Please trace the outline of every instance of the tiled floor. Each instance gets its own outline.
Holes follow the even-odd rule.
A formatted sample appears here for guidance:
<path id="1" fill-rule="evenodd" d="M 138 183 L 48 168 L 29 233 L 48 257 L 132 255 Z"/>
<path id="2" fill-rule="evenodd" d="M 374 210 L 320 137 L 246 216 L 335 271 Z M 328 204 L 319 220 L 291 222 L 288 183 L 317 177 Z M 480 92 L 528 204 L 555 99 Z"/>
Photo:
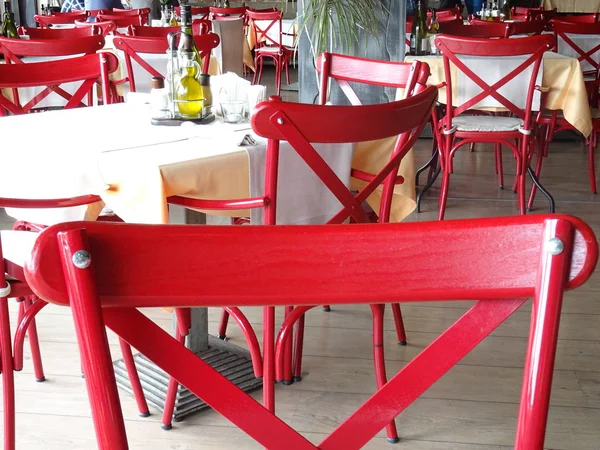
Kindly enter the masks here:
<path id="1" fill-rule="evenodd" d="M 530 308 L 528 303 L 396 419 L 402 442 L 395 447 L 387 443 L 381 432 L 367 447 L 373 449 L 486 450 L 512 448 Z M 276 386 L 278 415 L 314 442 L 320 441 L 375 389 L 370 346 L 370 314 L 367 308 L 339 306 L 327 314 L 317 309 L 308 314 L 303 381 L 288 387 Z M 47 382 L 39 384 L 34 381 L 28 353 L 24 371 L 17 374 L 18 448 L 28 450 L 75 450 L 96 448 L 84 384 L 81 378 L 75 338 L 68 310 L 50 306 L 40 314 L 38 322 Z M 600 449 L 600 280 L 596 273 L 587 285 L 567 296 L 564 304 L 546 444 L 549 449 Z M 149 418 L 138 418 L 133 399 L 124 393 L 122 400 L 132 450 L 242 449 L 261 448 L 216 413 L 205 411 L 176 424 L 171 432 L 161 431 L 157 411 Z M 457 155 L 447 211 L 448 219 L 516 214 L 516 202 L 511 190 L 497 190 L 490 146 L 480 145 L 473 154 L 465 150 Z M 580 216 L 600 234 L 600 198 L 589 193 L 586 160 L 581 144 L 574 142 L 553 143 L 542 180 L 557 199 L 557 212 Z M 393 374 L 469 307 L 466 302 L 436 304 L 413 304 L 403 307 L 409 342 L 407 348 L 396 345 L 391 314 L 386 318 L 386 353 L 389 374 Z M 434 220 L 437 214 L 436 187 L 424 201 L 422 214 L 412 214 L 410 221 Z M 168 329 L 171 325 L 171 316 L 161 311 L 148 311 L 149 316 Z M 430 146 L 429 140 L 421 140 L 415 149 L 418 162 L 426 161 Z M 506 153 L 504 159 L 507 186 L 511 185 L 514 172 L 513 159 Z M 243 334 L 232 325 L 229 334 L 233 343 L 244 346 Z M 215 332 L 220 311 L 210 310 L 210 329 Z M 249 309 L 249 316 L 260 332 L 260 312 Z M 538 196 L 535 213 L 543 212 L 546 205 L 542 196 Z M 115 359 L 119 352 L 115 337 L 110 337 Z M 2 215 L 1 224 L 8 225 L 11 221 Z M 17 312 L 12 302 L 13 319 Z"/>

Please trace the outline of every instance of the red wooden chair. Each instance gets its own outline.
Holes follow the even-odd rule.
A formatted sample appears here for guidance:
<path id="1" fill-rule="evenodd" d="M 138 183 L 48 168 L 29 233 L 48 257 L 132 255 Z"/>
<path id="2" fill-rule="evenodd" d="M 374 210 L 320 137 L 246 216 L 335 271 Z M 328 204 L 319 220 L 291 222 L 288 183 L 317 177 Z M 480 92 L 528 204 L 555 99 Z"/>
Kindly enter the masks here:
<path id="1" fill-rule="evenodd" d="M 490 37 L 501 37 L 506 38 L 517 35 L 538 35 L 545 31 L 545 24 L 541 21 L 519 22 L 494 22 L 477 19 L 470 20 L 470 27 L 484 27 L 486 32 L 490 32 Z M 489 37 L 487 36 L 477 35 L 477 33 L 473 33 L 472 37 Z M 479 30 L 480 33 L 483 30 Z"/>
<path id="2" fill-rule="evenodd" d="M 279 11 L 275 12 L 260 12 L 248 11 L 247 15 L 249 22 L 249 31 L 254 34 L 254 39 L 256 46 L 254 50 L 255 54 L 255 65 L 256 69 L 253 80 L 253 85 L 261 82 L 264 59 L 268 58 L 272 59 L 276 70 L 276 84 L 277 96 L 280 92 L 282 71 L 285 69 L 287 85 L 290 83 L 288 67 L 291 59 L 295 53 L 295 48 L 282 45 L 282 18 L 283 14 Z M 273 38 L 269 31 L 273 28 L 278 31 L 277 37 Z"/>
<path id="3" fill-rule="evenodd" d="M 191 12 L 192 16 L 201 16 L 196 18 L 198 19 L 209 19 L 210 13 L 210 7 L 191 7 Z M 180 10 L 180 6 L 175 6 L 174 9 L 176 15 L 179 16 L 181 15 Z"/>
<path id="4" fill-rule="evenodd" d="M 228 8 L 220 7 L 214 7 L 209 7 L 210 16 L 212 20 L 219 20 L 220 17 L 232 17 L 245 18 L 248 8 L 244 6 L 240 7 L 232 7 Z"/>
<path id="5" fill-rule="evenodd" d="M 588 151 L 588 158 L 590 189 L 592 193 L 596 194 L 595 155 L 595 149 L 597 145 L 597 135 L 600 130 L 600 111 L 598 107 L 598 91 L 600 83 L 598 76 L 600 69 L 600 39 L 592 49 L 584 50 L 574 41 L 577 35 L 596 37 L 600 34 L 600 23 L 567 22 L 560 20 L 552 20 L 553 27 L 557 40 L 559 52 L 564 52 L 566 47 L 580 56 L 578 58 L 587 79 L 586 83 L 590 97 L 593 132 L 585 141 Z M 535 173 L 539 178 L 541 172 L 544 158 L 549 155 L 549 146 L 557 132 L 568 130 L 572 131 L 576 130 L 564 117 L 560 111 L 541 112 L 538 116 L 537 121 L 543 128 L 540 135 Z M 529 199 L 528 208 L 532 209 L 537 188 L 533 185 Z"/>
<path id="6" fill-rule="evenodd" d="M 73 24 L 77 20 L 81 21 L 85 21 L 88 16 L 87 12 L 83 12 L 75 11 L 77 12 L 61 13 L 55 13 L 51 16 L 41 15 L 34 15 L 34 21 L 38 23 L 41 28 L 48 28 L 54 25 L 60 25 Z"/>
<path id="7" fill-rule="evenodd" d="M 536 83 L 544 52 L 553 47 L 553 36 L 545 35 L 514 39 L 493 39 L 467 38 L 442 35 L 436 37 L 436 44 L 443 54 L 446 92 L 446 115 L 439 123 L 439 133 L 444 135 L 441 147 L 440 162 L 443 175 L 440 197 L 439 220 L 444 218 L 450 178 L 453 168 L 452 160 L 455 153 L 460 147 L 478 142 L 494 143 L 497 150 L 503 145 L 511 149 L 517 161 L 517 190 L 519 210 L 521 214 L 526 214 L 525 187 L 526 175 L 535 176 L 529 168 L 531 154 L 530 147 L 534 140 L 535 123 L 532 109 L 535 92 L 541 89 Z M 490 84 L 482 79 L 482 75 L 475 74 L 461 58 L 463 56 L 489 58 L 489 64 L 502 64 L 501 60 L 493 58 L 505 56 L 522 57 L 523 62 L 500 79 Z M 451 64 L 481 89 L 480 93 L 472 95 L 461 104 L 455 104 L 459 99 L 453 99 L 453 85 Z M 508 87 L 508 83 L 520 74 L 526 77 L 526 71 L 530 71 L 526 99 L 509 99 L 512 90 Z M 511 116 L 483 116 L 474 114 L 471 110 L 480 108 L 480 102 L 489 99 L 493 105 L 498 105 L 508 112 Z"/>
<path id="8" fill-rule="evenodd" d="M 109 14 L 98 14 L 96 18 L 96 23 L 101 22 L 113 22 L 117 28 L 127 28 L 132 25 L 144 26 L 148 24 L 148 15 L 130 15 L 122 14 L 113 13 Z"/>
<path id="9" fill-rule="evenodd" d="M 75 27 L 82 29 L 90 29 L 95 30 L 95 33 L 104 36 L 115 33 L 117 29 L 116 23 L 110 21 L 104 22 L 95 22 L 79 21 L 75 21 Z"/>
<path id="10" fill-rule="evenodd" d="M 72 12 L 87 13 L 89 17 L 95 17 L 99 14 L 104 13 L 110 13 L 110 9 L 105 8 L 105 9 L 85 10 L 75 10 L 75 9 L 70 12 Z"/>
<path id="11" fill-rule="evenodd" d="M 0 54 L 4 55 L 6 66 L 24 66 L 14 74 L 28 73 L 29 70 L 31 75 L 25 75 L 22 80 L 11 78 L 10 83 L 15 83 L 12 90 L 13 102 L 1 96 L 2 107 L 13 114 L 30 112 L 34 110 L 38 104 L 53 92 L 67 100 L 69 107 L 84 106 L 81 102 L 83 95 L 87 94 L 89 105 L 92 100 L 92 74 L 97 73 L 96 80 L 101 77 L 103 70 L 99 67 L 105 67 L 111 74 L 117 67 L 112 56 L 104 54 L 106 60 L 98 67 L 98 58 L 76 59 L 59 59 L 42 63 L 25 63 L 21 57 L 59 57 L 79 55 L 83 54 L 91 56 L 104 47 L 104 39 L 100 36 L 88 36 L 73 40 L 62 39 L 52 40 L 19 40 L 0 37 Z M 46 86 L 43 90 L 24 105 L 20 103 L 17 87 Z M 76 77 L 84 74 L 90 75 L 78 90 L 76 94 L 70 94 L 58 85 L 62 83 L 83 80 Z M 80 62 L 86 65 L 86 71 L 75 70 L 71 76 L 69 71 Z M 39 80 L 46 79 L 46 76 L 59 82 L 33 84 Z M 53 70 L 57 68 L 58 72 L 50 75 L 34 72 L 40 70 Z M 53 64 L 45 66 L 31 64 Z M 83 91 L 84 86 L 87 92 Z"/>
<path id="12" fill-rule="evenodd" d="M 114 8 L 112 8 L 112 10 L 110 13 L 114 14 L 125 15 L 149 15 L 151 11 L 151 8 L 128 9 Z"/>
<path id="13" fill-rule="evenodd" d="M 164 78 L 166 74 L 162 74 L 149 64 L 140 54 L 165 54 L 168 48 L 168 42 L 166 38 L 154 37 L 122 36 L 115 36 L 113 41 L 115 48 L 124 52 L 127 71 L 127 77 L 116 82 L 118 84 L 129 81 L 130 92 L 136 92 L 136 88 L 132 59 L 147 72 L 152 77 L 159 76 Z M 203 60 L 202 67 L 202 72 L 207 74 L 210 64 L 210 54 L 213 48 L 218 47 L 220 40 L 217 34 L 211 33 L 202 35 L 194 36 L 194 40 L 197 48 Z"/>
<path id="14" fill-rule="evenodd" d="M 99 29 L 89 28 L 84 29 L 82 28 L 37 28 L 20 26 L 18 29 L 19 35 L 23 36 L 27 36 L 31 39 L 35 40 L 46 39 L 79 39 L 79 38 L 101 34 Z"/>
<path id="15" fill-rule="evenodd" d="M 15 450 L 15 395 L 13 371 L 23 371 L 23 354 L 25 337 L 28 336 L 31 349 L 31 355 L 36 381 L 44 383 L 45 377 L 41 357 L 35 317 L 48 303 L 35 296 L 27 284 L 23 270 L 23 264 L 29 255 L 38 232 L 46 227 L 17 221 L 12 231 L 2 231 L 2 239 L 0 239 L 0 285 L 6 286 L 0 290 L 0 367 L 2 371 L 4 450 Z M 59 199 L 32 200 L 0 198 L 0 206 L 8 208 L 69 208 L 101 202 L 100 198 L 94 195 L 86 195 L 78 197 Z M 128 373 L 134 390 L 142 390 L 131 352 L 122 340 L 121 345 Z M 11 340 L 11 329 L 8 311 L 8 298 L 16 298 L 19 302 L 19 309 L 14 338 L 14 355 Z M 142 394 L 139 405 L 141 416 L 149 416 L 148 407 Z"/>
<path id="16" fill-rule="evenodd" d="M 358 226 L 221 227 L 155 226 L 77 222 L 53 226 L 38 237 L 24 274 L 36 295 L 60 305 L 72 307 L 99 450 L 119 450 L 129 448 L 105 328 L 111 329 L 266 449 L 359 449 L 365 444 L 533 296 L 533 305 L 514 449 L 521 450 L 543 449 L 544 445 L 563 294 L 584 284 L 593 272 L 598 258 L 598 244 L 592 230 L 578 218 L 554 215 Z M 276 356 L 282 356 L 293 320 L 314 304 L 378 304 L 382 302 L 477 300 L 472 307 L 316 446 L 209 366 L 136 309 L 143 307 L 206 307 L 284 305 L 290 303 L 301 305 L 284 323 L 277 339 Z M 277 139 L 284 137 L 290 118 L 282 113 L 283 125 L 264 117 L 263 130 Z M 253 264 L 232 264 L 229 255 L 240 250 L 253 257 Z M 432 267 L 443 267 L 443 277 L 427 277 Z M 364 290 L 364 276 L 371 278 L 373 289 Z M 209 257 L 198 259 L 198 253 Z"/>
<path id="17" fill-rule="evenodd" d="M 419 135 L 428 120 L 437 90 L 431 87 L 407 100 L 378 105 L 356 106 L 327 106 L 287 103 L 274 99 L 260 104 L 252 118 L 253 129 L 260 136 L 268 138 L 265 178 L 265 196 L 258 198 L 210 201 L 176 197 L 169 198 L 169 202 L 191 208 L 209 210 L 265 208 L 265 224 L 275 224 L 279 140 L 286 140 L 345 207 L 327 223 L 339 224 L 350 217 L 356 222 L 369 222 L 368 218 L 361 205 L 374 190 L 383 185 L 383 199 L 379 213 L 380 218 L 389 215 L 390 203 L 387 199 L 396 182 L 398 169 L 402 159 Z M 363 188 L 356 195 L 349 191 L 312 146 L 310 142 L 329 143 L 362 142 L 397 136 L 394 155 L 382 170 Z M 265 406 L 271 411 L 274 407 L 274 369 L 273 362 L 274 308 L 267 308 L 264 313 L 263 334 L 263 398 Z M 297 342 L 297 350 L 294 356 L 294 369 L 292 365 L 292 346 L 287 347 L 286 367 L 280 380 L 288 384 L 301 377 L 300 366 L 302 342 Z M 385 384 L 385 366 L 382 346 L 375 346 L 375 352 L 377 381 L 381 385 Z M 240 323 L 246 319 L 239 310 L 230 308 L 226 311 Z M 170 425 L 170 419 L 165 408 L 162 425 Z M 381 340 L 379 333 L 374 339 Z M 348 124 L 362 124 L 353 127 Z M 292 310 L 289 306 L 286 313 Z"/>
<path id="18" fill-rule="evenodd" d="M 557 21 L 565 22 L 580 23 L 595 23 L 600 22 L 600 13 L 594 13 L 592 14 L 585 14 L 574 16 L 562 16 L 556 17 L 551 20 L 550 25 Z"/>
<path id="19" fill-rule="evenodd" d="M 177 26 L 159 27 L 153 27 L 134 25 L 130 25 L 127 31 L 127 35 L 131 36 L 151 38 L 161 38 L 166 39 L 168 34 L 173 33 L 180 31 L 181 27 Z"/>

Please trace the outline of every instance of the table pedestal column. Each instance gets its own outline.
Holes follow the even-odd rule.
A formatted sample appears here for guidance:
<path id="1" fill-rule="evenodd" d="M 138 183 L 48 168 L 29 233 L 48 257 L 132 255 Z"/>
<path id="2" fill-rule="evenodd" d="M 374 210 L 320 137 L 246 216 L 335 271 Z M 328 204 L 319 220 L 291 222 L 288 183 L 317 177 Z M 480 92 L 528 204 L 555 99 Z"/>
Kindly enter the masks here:
<path id="1" fill-rule="evenodd" d="M 207 308 L 193 308 L 192 312 L 190 332 L 186 340 L 186 345 L 189 349 L 243 390 L 248 391 L 261 387 L 263 379 L 255 378 L 250 354 L 247 350 L 231 344 L 208 334 L 208 313 Z M 134 359 L 148 404 L 163 412 L 169 379 L 168 375 L 141 354 L 135 354 Z M 205 403 L 190 392 L 185 387 L 179 386 L 174 412 L 173 421 L 179 421 L 188 415 L 207 407 Z M 185 208 L 170 206 L 170 223 L 203 224 L 207 223 L 203 214 L 183 209 Z M 119 360 L 114 363 L 116 379 L 118 386 L 127 392 L 132 393 L 126 369 L 123 360 Z M 230 326 L 236 326 L 233 322 Z"/>

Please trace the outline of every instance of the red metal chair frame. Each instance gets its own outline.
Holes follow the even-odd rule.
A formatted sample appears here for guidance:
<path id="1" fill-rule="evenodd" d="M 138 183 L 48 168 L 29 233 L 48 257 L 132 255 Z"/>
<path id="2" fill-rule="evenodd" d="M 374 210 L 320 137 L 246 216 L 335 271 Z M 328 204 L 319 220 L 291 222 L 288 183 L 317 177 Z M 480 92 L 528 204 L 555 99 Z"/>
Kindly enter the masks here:
<path id="1" fill-rule="evenodd" d="M 103 36 L 106 36 L 110 34 L 114 34 L 117 29 L 117 25 L 113 22 L 108 21 L 106 22 L 97 22 L 77 21 L 74 22 L 76 28 L 91 28 L 94 30 L 99 30 L 95 32 Z"/>
<path id="2" fill-rule="evenodd" d="M 581 62 L 585 61 L 591 64 L 595 69 L 585 73 L 595 79 L 586 82 L 590 97 L 591 107 L 597 108 L 599 80 L 598 75 L 600 68 L 600 44 L 586 53 L 566 34 L 585 34 L 596 35 L 600 34 L 600 23 L 567 22 L 555 19 L 552 23 L 557 40 L 561 38 L 581 56 L 577 59 Z M 567 130 L 572 131 L 576 129 L 560 115 L 558 111 L 552 111 L 549 115 L 540 113 L 536 120 L 543 128 L 541 128 L 535 172 L 536 176 L 540 177 L 544 158 L 549 155 L 549 145 L 553 140 L 556 133 Z M 595 149 L 597 145 L 597 135 L 600 130 L 600 117 L 592 118 L 593 129 L 591 135 L 585 140 L 588 148 L 588 165 L 590 188 L 591 193 L 597 193 L 595 166 Z M 528 208 L 532 209 L 537 189 L 534 184 L 529 197 Z"/>
<path id="3" fill-rule="evenodd" d="M 92 84 L 91 79 L 87 79 L 78 90 L 77 95 L 71 95 L 58 85 L 74 78 L 68 72 L 62 69 L 60 61 L 68 61 L 63 59 L 41 63 L 26 63 L 19 57 L 34 56 L 53 57 L 85 54 L 87 56 L 93 55 L 104 47 L 104 38 L 100 36 L 88 36 L 73 40 L 62 39 L 54 40 L 43 39 L 39 40 L 19 40 L 0 37 L 0 53 L 4 55 L 6 65 L 26 65 L 27 67 L 15 73 L 25 73 L 24 78 L 20 80 L 11 80 L 18 83 L 12 89 L 13 103 L 4 97 L 0 97 L 0 106 L 15 114 L 26 113 L 34 109 L 36 105 L 53 92 L 67 100 L 69 107 L 86 106 L 81 102 L 82 96 L 82 87 L 87 85 L 88 103 L 92 101 L 91 92 Z M 58 82 L 47 83 L 45 89 L 34 97 L 24 107 L 19 104 L 18 86 L 41 86 L 45 84 L 23 84 L 30 80 L 37 80 L 44 79 L 45 75 Z M 96 60 L 89 58 L 80 62 L 87 64 L 87 72 L 74 70 L 76 74 L 94 73 L 93 68 Z M 28 76 L 26 71 L 41 70 L 54 70 L 57 73 L 47 74 L 37 74 L 33 72 Z M 106 66 L 111 74 L 118 66 L 112 66 L 113 58 L 107 57 L 111 63 Z M 31 64 L 49 64 L 54 62 L 54 65 L 42 66 L 31 66 Z M 101 76 L 102 69 L 98 72 L 97 79 Z M 61 76 L 65 76 L 64 80 L 60 82 Z"/>
<path id="4" fill-rule="evenodd" d="M 171 197 L 168 202 L 191 208 L 210 210 L 234 210 L 256 208 L 264 208 L 265 214 L 264 224 L 275 224 L 277 197 L 277 172 L 279 153 L 279 141 L 286 140 L 345 207 L 327 223 L 340 223 L 350 216 L 356 222 L 369 222 L 362 208 L 362 204 L 375 189 L 383 184 L 384 197 L 379 214 L 382 218 L 388 213 L 391 206 L 385 199 L 393 188 L 400 162 L 420 134 L 426 123 L 437 94 L 435 88 L 431 87 L 409 99 L 380 105 L 355 106 L 330 106 L 310 105 L 282 102 L 276 98 L 260 104 L 253 115 L 252 124 L 255 133 L 268 139 L 266 160 L 264 197 L 224 200 L 201 200 L 182 197 Z M 310 142 L 337 143 L 369 141 L 398 135 L 394 151 L 394 156 L 384 168 L 356 195 L 346 188 L 312 146 Z M 268 307 L 263 312 L 263 404 L 270 410 L 274 410 L 274 362 L 273 358 L 274 318 L 274 308 Z M 288 346 L 283 381 L 292 381 L 292 369 L 291 346 Z M 227 310 L 239 323 L 246 318 L 238 309 Z M 360 127 L 348 127 L 354 123 L 361 123 Z M 377 352 L 378 358 L 383 357 L 383 352 Z M 286 313 L 292 312 L 288 306 Z"/>
<path id="5" fill-rule="evenodd" d="M 79 222 L 53 226 L 40 235 L 26 269 L 26 278 L 36 295 L 60 305 L 70 305 L 74 317 L 99 450 L 125 450 L 128 446 L 105 326 L 135 347 L 262 446 L 271 449 L 360 449 L 530 298 L 534 297 L 514 449 L 519 450 L 541 449 L 544 445 L 563 293 L 580 286 L 592 275 L 598 258 L 598 244 L 592 230 L 578 218 L 556 215 L 536 216 L 359 226 L 215 227 L 121 225 Z M 319 444 L 315 446 L 136 310 L 142 307 L 206 307 L 284 305 L 292 302 L 299 305 L 425 301 L 451 301 L 478 300 L 476 304 L 376 392 Z M 254 258 L 252 265 L 232 265 L 228 255 L 241 249 Z M 279 332 L 276 354 L 281 356 L 292 320 L 290 315 Z M 441 277 L 422 276 L 438 265 L 445 268 Z M 374 280 L 372 289 L 364 291 L 364 274 Z M 199 261 L 198 253 L 211 256 Z"/>
<path id="6" fill-rule="evenodd" d="M 132 15 L 116 14 L 98 14 L 96 17 L 96 23 L 109 21 L 115 23 L 117 28 L 126 28 L 132 25 L 136 25 L 143 26 L 148 24 L 148 15 Z"/>
<path id="7" fill-rule="evenodd" d="M 561 20 L 553 20 L 552 23 L 553 30 L 557 40 L 557 45 L 559 37 L 561 39 L 579 55 L 577 59 L 581 63 L 585 61 L 594 68 L 583 75 L 591 75 L 595 77 L 600 69 L 600 43 L 592 49 L 586 52 L 579 47 L 567 34 L 596 35 L 600 34 L 600 23 L 593 23 L 566 22 Z"/>
<path id="8" fill-rule="evenodd" d="M 127 35 L 132 36 L 138 37 L 157 38 L 161 38 L 166 39 L 168 34 L 180 31 L 181 27 L 177 26 L 159 27 L 153 27 L 134 25 L 129 26 L 127 31 Z"/>
<path id="9" fill-rule="evenodd" d="M 596 23 L 600 21 L 600 13 L 593 13 L 591 14 L 586 14 L 574 16 L 559 16 L 554 18 L 550 21 L 550 25 L 557 21 L 563 22 L 580 23 Z"/>
<path id="10" fill-rule="evenodd" d="M 127 71 L 127 77 L 115 83 L 120 84 L 129 81 L 131 92 L 136 91 L 133 67 L 131 61 L 133 59 L 145 70 L 153 77 L 159 76 L 164 78 L 166 74 L 161 74 L 141 57 L 138 53 L 161 54 L 165 54 L 168 48 L 168 42 L 166 38 L 154 37 L 122 36 L 115 36 L 113 41 L 115 48 L 124 52 Z M 194 41 L 199 52 L 203 60 L 202 67 L 202 72 L 207 73 L 210 65 L 210 54 L 213 48 L 217 47 L 220 41 L 219 36 L 213 33 L 209 33 L 202 35 L 194 36 Z"/>
<path id="11" fill-rule="evenodd" d="M 81 12 L 77 11 L 72 13 L 64 13 L 60 14 L 56 13 L 50 16 L 42 15 L 34 15 L 34 21 L 38 23 L 41 28 L 48 28 L 52 25 L 62 24 L 73 24 L 77 20 L 81 21 L 85 21 L 88 16 L 87 12 L 79 13 Z"/>
<path id="12" fill-rule="evenodd" d="M 211 13 L 210 9 L 211 8 L 207 6 L 205 7 L 191 7 L 191 12 L 192 16 L 202 16 L 197 19 L 209 19 L 210 13 Z M 180 6 L 176 6 L 175 5 L 174 10 L 177 16 L 181 16 L 181 10 Z"/>
<path id="13" fill-rule="evenodd" d="M 20 26 L 18 29 L 19 35 L 29 36 L 29 39 L 39 40 L 42 39 L 79 39 L 79 38 L 101 34 L 98 29 L 68 28 L 37 28 Z"/>
<path id="14" fill-rule="evenodd" d="M 515 39 L 496 39 L 464 38 L 442 35 L 436 37 L 436 44 L 443 54 L 446 92 L 446 114 L 439 124 L 440 133 L 444 135 L 444 141 L 441 146 L 440 161 L 443 173 L 440 201 L 439 220 L 444 218 L 450 175 L 454 171 L 452 162 L 455 152 L 462 146 L 477 142 L 487 142 L 506 146 L 512 150 L 517 162 L 517 191 L 520 214 L 526 214 L 525 183 L 531 155 L 530 148 L 534 135 L 534 116 L 531 108 L 535 90 L 541 88 L 535 84 L 537 75 L 541 66 L 544 52 L 553 48 L 554 36 L 546 35 Z M 523 120 L 522 129 L 515 131 L 490 132 L 472 131 L 456 131 L 452 119 L 490 96 L 504 106 L 509 113 Z M 515 69 L 490 86 L 460 60 L 458 54 L 484 57 L 530 55 L 527 59 Z M 521 109 L 499 93 L 498 89 L 530 67 L 532 68 L 532 76 L 529 83 L 525 110 Z M 483 90 L 461 105 L 453 105 L 451 64 L 455 66 Z"/>
<path id="15" fill-rule="evenodd" d="M 89 17 L 95 17 L 99 14 L 104 13 L 110 13 L 110 9 L 106 8 L 105 9 L 85 10 L 72 10 L 71 12 L 87 13 Z"/>
<path id="16" fill-rule="evenodd" d="M 250 30 L 254 35 L 256 46 L 254 50 L 255 58 L 255 71 L 252 83 L 256 84 L 261 82 L 264 58 L 268 58 L 272 59 L 276 70 L 276 90 L 278 96 L 280 94 L 282 70 L 285 68 L 287 84 L 290 84 L 289 71 L 288 66 L 291 58 L 294 54 L 294 50 L 287 47 L 282 44 L 282 19 L 283 15 L 281 11 L 269 12 L 262 12 L 248 11 L 247 14 Z M 277 41 L 268 35 L 270 29 L 279 26 L 279 32 Z M 269 22 L 264 26 L 259 25 L 258 21 Z"/>

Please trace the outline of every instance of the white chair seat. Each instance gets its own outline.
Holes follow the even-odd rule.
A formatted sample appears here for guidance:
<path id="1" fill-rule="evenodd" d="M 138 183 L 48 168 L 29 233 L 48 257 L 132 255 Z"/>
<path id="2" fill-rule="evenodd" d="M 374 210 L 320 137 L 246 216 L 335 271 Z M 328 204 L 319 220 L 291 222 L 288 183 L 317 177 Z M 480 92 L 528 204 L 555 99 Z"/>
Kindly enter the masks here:
<path id="1" fill-rule="evenodd" d="M 518 118 L 481 115 L 461 115 L 452 119 L 452 123 L 456 128 L 457 131 L 476 132 L 502 132 L 517 131 L 523 125 L 523 121 Z"/>
<path id="2" fill-rule="evenodd" d="M 31 253 L 35 242 L 40 233 L 35 232 L 7 230 L 2 230 L 0 234 L 3 258 L 23 268 Z"/>

